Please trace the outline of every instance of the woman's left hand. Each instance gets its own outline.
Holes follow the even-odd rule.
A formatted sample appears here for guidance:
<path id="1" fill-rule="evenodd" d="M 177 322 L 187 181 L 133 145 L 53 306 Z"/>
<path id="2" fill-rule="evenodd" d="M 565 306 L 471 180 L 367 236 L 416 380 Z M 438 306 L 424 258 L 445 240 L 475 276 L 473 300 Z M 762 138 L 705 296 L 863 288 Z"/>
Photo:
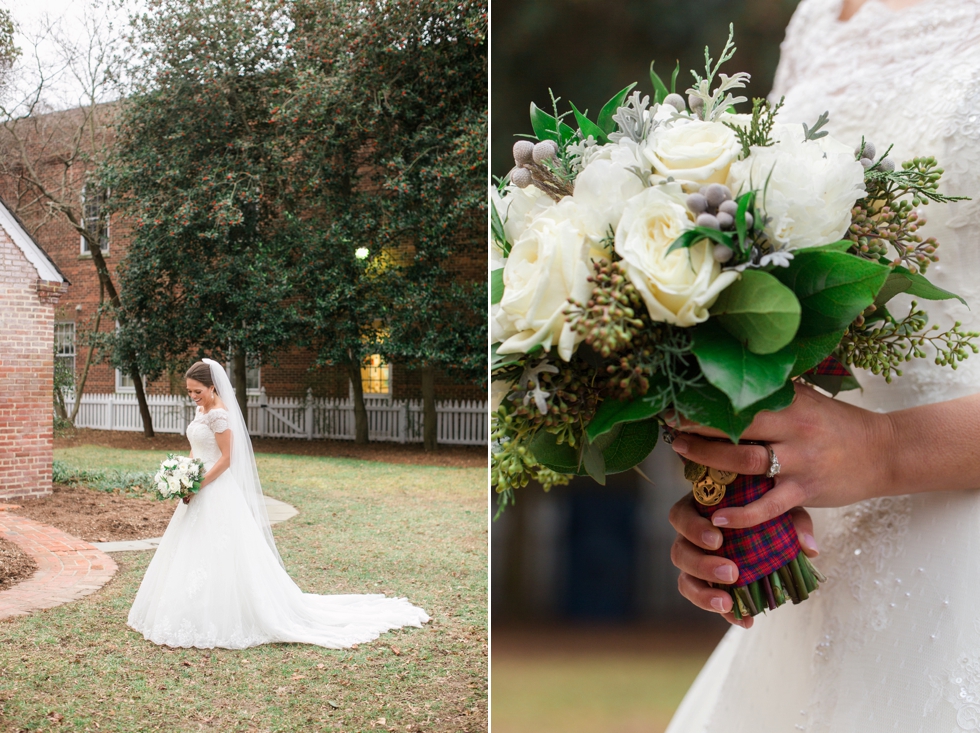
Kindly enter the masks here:
<path id="1" fill-rule="evenodd" d="M 796 395 L 790 407 L 778 412 L 760 412 L 742 436 L 743 440 L 758 441 L 770 445 L 780 465 L 774 488 L 759 499 L 745 506 L 720 509 L 712 515 L 712 523 L 719 527 L 744 528 L 755 526 L 800 506 L 843 506 L 884 493 L 892 467 L 888 463 L 893 430 L 888 414 L 875 413 L 830 398 L 805 385 L 795 383 Z M 692 424 L 681 424 L 671 447 L 687 459 L 715 468 L 750 475 L 766 474 L 770 467 L 769 450 L 763 445 L 734 445 L 720 432 Z M 710 440 L 703 436 L 720 438 L 724 440 Z"/>

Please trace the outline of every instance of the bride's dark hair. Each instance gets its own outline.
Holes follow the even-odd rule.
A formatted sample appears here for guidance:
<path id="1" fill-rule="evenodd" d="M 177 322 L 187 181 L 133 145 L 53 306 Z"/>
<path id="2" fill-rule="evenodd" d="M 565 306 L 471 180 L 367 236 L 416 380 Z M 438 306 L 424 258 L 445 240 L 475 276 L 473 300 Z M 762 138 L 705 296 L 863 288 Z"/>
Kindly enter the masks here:
<path id="1" fill-rule="evenodd" d="M 192 379 L 197 381 L 210 388 L 214 388 L 214 386 L 209 365 L 201 361 L 197 361 L 185 372 L 185 379 Z M 217 393 L 216 387 L 215 392 Z"/>

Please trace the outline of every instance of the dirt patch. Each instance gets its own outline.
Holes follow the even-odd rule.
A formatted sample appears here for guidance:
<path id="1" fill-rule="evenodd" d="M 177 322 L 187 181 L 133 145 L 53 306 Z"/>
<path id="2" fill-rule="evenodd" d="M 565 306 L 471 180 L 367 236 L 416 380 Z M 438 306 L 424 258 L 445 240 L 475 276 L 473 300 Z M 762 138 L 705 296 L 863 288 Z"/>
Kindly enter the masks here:
<path id="1" fill-rule="evenodd" d="M 154 538 L 163 534 L 175 510 L 177 500 L 165 501 L 113 492 L 99 491 L 82 486 L 54 484 L 52 494 L 41 498 L 33 499 L 18 499 L 17 514 L 62 530 L 74 536 L 90 542 L 118 541 Z"/>
<path id="2" fill-rule="evenodd" d="M 23 551 L 13 542 L 0 538 L 0 591 L 6 590 L 20 582 L 31 577 L 37 569 L 37 565 L 34 559 Z"/>
<path id="3" fill-rule="evenodd" d="M 261 453 L 350 458 L 388 463 L 466 468 L 487 466 L 488 453 L 486 446 L 439 446 L 435 452 L 426 453 L 420 445 L 379 442 L 373 442 L 366 445 L 357 445 L 350 441 L 320 440 L 309 441 L 296 439 L 252 438 L 254 452 Z M 173 434 L 158 434 L 155 438 L 147 439 L 141 433 L 133 432 L 79 429 L 70 437 L 57 437 L 54 442 L 55 448 L 66 448 L 81 445 L 92 445 L 122 449 L 184 451 L 189 448 L 185 436 Z"/>

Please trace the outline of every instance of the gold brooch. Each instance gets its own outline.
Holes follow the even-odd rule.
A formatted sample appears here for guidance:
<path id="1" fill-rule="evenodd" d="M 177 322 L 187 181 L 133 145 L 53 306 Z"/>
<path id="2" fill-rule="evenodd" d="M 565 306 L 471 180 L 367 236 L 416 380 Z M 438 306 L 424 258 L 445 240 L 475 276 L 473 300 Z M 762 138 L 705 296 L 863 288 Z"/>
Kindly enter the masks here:
<path id="1" fill-rule="evenodd" d="M 693 493 L 697 502 L 705 506 L 714 506 L 720 503 L 726 494 L 726 487 L 734 481 L 737 476 L 736 472 L 722 470 L 711 468 L 692 462 L 688 462 L 684 469 L 685 478 L 693 483 Z"/>

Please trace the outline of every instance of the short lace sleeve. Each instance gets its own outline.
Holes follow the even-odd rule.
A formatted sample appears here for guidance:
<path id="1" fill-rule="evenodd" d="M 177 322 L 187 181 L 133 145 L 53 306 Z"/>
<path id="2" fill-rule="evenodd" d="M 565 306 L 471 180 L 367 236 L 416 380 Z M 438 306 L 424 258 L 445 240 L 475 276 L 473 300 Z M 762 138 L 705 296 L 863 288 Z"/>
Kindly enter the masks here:
<path id="1" fill-rule="evenodd" d="M 227 410 L 216 408 L 209 411 L 206 415 L 206 421 L 208 425 L 214 433 L 221 433 L 225 431 L 229 428 L 228 415 Z"/>

